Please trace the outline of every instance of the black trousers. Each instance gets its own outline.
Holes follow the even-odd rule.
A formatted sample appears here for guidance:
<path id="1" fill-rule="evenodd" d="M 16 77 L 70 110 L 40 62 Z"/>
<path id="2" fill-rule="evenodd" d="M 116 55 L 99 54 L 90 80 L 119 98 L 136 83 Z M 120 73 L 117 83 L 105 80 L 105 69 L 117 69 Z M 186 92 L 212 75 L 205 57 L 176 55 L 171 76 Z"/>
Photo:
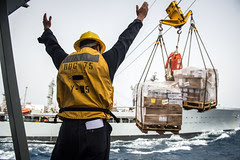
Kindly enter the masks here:
<path id="1" fill-rule="evenodd" d="M 65 119 L 63 122 L 59 132 L 59 135 L 52 153 L 51 160 L 109 160 L 110 146 L 110 136 L 112 129 L 112 128 L 109 123 L 105 120 L 103 120 L 104 122 L 104 126 L 98 129 L 86 130 L 86 125 L 85 127 L 86 120 L 79 120 Z"/>

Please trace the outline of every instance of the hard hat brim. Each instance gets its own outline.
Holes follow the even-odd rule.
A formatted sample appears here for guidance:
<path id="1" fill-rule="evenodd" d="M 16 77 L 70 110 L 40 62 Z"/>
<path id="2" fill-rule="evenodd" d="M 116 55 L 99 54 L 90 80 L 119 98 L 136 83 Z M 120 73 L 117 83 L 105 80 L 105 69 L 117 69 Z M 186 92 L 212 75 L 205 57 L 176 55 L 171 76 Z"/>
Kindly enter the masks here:
<path id="1" fill-rule="evenodd" d="M 86 39 L 80 39 L 78 40 L 74 43 L 74 49 L 77 51 L 81 50 L 80 49 L 80 42 Z M 100 43 L 101 47 L 101 53 L 103 53 L 105 51 L 106 47 L 104 43 L 99 39 L 98 40 L 94 39 L 91 40 L 94 40 Z M 88 39 L 92 39 L 90 38 L 85 38 Z"/>

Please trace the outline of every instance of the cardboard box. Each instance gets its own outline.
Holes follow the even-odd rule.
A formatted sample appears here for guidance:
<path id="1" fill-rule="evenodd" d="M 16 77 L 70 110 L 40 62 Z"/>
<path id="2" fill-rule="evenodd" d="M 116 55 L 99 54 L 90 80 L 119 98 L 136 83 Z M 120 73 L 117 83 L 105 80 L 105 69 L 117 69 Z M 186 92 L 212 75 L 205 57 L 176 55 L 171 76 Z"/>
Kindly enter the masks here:
<path id="1" fill-rule="evenodd" d="M 158 115 L 167 114 L 182 114 L 182 107 L 180 105 L 176 104 L 170 104 L 160 107 L 144 107 L 143 110 L 143 115 L 150 114 Z"/>
<path id="2" fill-rule="evenodd" d="M 165 82 L 145 82 L 139 86 L 139 87 L 136 94 L 138 101 L 137 99 L 136 106 L 136 116 L 137 120 L 143 124 L 147 123 L 150 124 L 154 123 L 160 126 L 159 122 L 164 123 L 168 122 L 168 115 L 173 114 L 178 114 L 182 115 L 182 94 L 177 82 L 171 81 L 167 81 Z M 171 116 L 170 119 L 171 121 Z"/>
<path id="3" fill-rule="evenodd" d="M 171 114 L 173 115 L 169 115 L 168 118 L 168 123 L 167 121 L 168 125 L 172 125 L 177 126 L 178 125 L 182 125 L 182 115 L 180 114 Z"/>
<path id="4" fill-rule="evenodd" d="M 168 99 L 157 98 L 151 97 L 144 97 L 144 107 L 161 107 L 167 105 L 169 103 L 168 100 Z"/>
<path id="5" fill-rule="evenodd" d="M 167 108 L 168 108 L 168 114 L 182 114 L 182 109 L 181 105 L 175 104 L 169 104 Z"/>
<path id="6" fill-rule="evenodd" d="M 185 101 L 191 101 L 204 102 L 204 96 L 205 98 L 205 102 L 209 102 L 216 101 L 217 97 L 217 92 L 216 92 L 218 85 L 218 74 L 217 70 L 210 69 L 204 70 L 206 69 L 202 69 L 190 67 L 187 67 L 179 71 L 175 72 L 174 71 L 174 76 L 176 76 L 175 81 L 178 82 L 180 88 L 181 88 L 183 99 Z"/>
<path id="7" fill-rule="evenodd" d="M 180 70 L 177 70 L 173 72 L 174 76 L 174 78 L 204 78 L 205 80 L 206 74 L 206 70 L 204 69 L 202 69 L 194 67 L 186 67 Z"/>
<path id="8" fill-rule="evenodd" d="M 194 88 L 201 89 L 205 88 L 205 83 L 204 79 L 200 78 L 174 78 L 176 79 L 174 80 L 179 82 L 179 87 L 182 88 Z"/>
<path id="9" fill-rule="evenodd" d="M 144 113 L 142 114 L 147 115 L 153 114 L 154 115 L 168 114 L 168 107 L 164 106 L 165 107 L 158 107 L 152 108 L 154 107 L 149 107 L 143 108 Z"/>
<path id="10" fill-rule="evenodd" d="M 209 102 L 216 101 L 216 92 L 215 88 L 216 90 L 215 86 L 213 89 L 207 88 L 207 90 L 203 89 L 195 89 L 187 88 L 187 91 L 185 87 L 184 92 L 182 92 L 183 100 L 186 101 L 191 101 L 204 102 L 204 95 L 206 90 L 205 101 L 205 102 Z"/>
<path id="11" fill-rule="evenodd" d="M 163 114 L 161 115 L 145 115 L 144 118 L 144 123 L 142 124 L 151 125 L 175 125 L 173 126 L 181 125 L 182 123 L 182 114 Z"/>

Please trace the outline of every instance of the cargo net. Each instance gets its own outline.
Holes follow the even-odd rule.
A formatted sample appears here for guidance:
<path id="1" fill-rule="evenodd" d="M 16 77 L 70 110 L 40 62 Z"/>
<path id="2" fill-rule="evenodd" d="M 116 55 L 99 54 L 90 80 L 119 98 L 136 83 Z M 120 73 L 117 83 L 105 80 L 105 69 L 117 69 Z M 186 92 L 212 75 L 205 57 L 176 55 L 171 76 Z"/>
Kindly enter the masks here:
<path id="1" fill-rule="evenodd" d="M 182 92 L 183 101 L 183 105 L 184 109 L 196 109 L 200 112 L 208 111 L 212 109 L 215 109 L 217 105 L 217 99 L 218 73 L 216 69 L 215 70 L 211 69 L 203 69 L 192 67 L 187 67 L 185 68 L 180 70 L 176 70 L 173 72 L 175 80 L 178 84 Z"/>
<path id="2" fill-rule="evenodd" d="M 139 85 L 137 92 L 136 99 L 137 97 L 136 106 L 136 124 L 140 130 L 144 133 L 148 133 L 148 131 L 155 131 L 160 134 L 167 132 L 171 132 L 177 135 L 181 129 L 182 121 L 182 95 L 181 91 L 178 86 L 178 83 L 173 81 L 167 81 L 165 82 L 145 82 Z"/>

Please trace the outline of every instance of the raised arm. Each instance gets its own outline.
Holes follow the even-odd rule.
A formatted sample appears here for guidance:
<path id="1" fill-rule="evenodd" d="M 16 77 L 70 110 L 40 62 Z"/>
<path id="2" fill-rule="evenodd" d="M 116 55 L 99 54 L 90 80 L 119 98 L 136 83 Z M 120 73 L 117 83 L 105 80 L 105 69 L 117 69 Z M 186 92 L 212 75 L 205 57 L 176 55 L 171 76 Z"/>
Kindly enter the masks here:
<path id="1" fill-rule="evenodd" d="M 62 49 L 57 40 L 52 31 L 50 30 L 52 17 L 50 16 L 48 21 L 47 17 L 46 12 L 43 17 L 43 23 L 44 31 L 41 37 L 38 38 L 39 43 L 41 43 L 45 44 L 46 50 L 47 52 L 51 57 L 56 68 L 59 69 L 61 62 L 65 59 L 68 54 Z"/>
<path id="2" fill-rule="evenodd" d="M 148 6 L 147 2 L 144 2 L 140 9 L 138 8 L 140 7 L 136 6 L 136 11 L 137 17 L 119 37 L 118 41 L 115 44 L 111 49 L 103 54 L 103 56 L 108 64 L 110 75 L 111 80 L 113 81 L 114 76 L 118 68 L 123 61 L 128 50 L 133 41 L 137 35 L 143 24 L 142 23 L 142 22 L 145 18 L 147 16 L 148 10 Z"/>
<path id="3" fill-rule="evenodd" d="M 148 11 L 148 3 L 146 2 L 145 1 L 139 10 L 139 6 L 137 5 L 136 4 L 136 9 L 137 19 L 141 20 L 142 22 L 144 20 L 147 15 Z"/>

